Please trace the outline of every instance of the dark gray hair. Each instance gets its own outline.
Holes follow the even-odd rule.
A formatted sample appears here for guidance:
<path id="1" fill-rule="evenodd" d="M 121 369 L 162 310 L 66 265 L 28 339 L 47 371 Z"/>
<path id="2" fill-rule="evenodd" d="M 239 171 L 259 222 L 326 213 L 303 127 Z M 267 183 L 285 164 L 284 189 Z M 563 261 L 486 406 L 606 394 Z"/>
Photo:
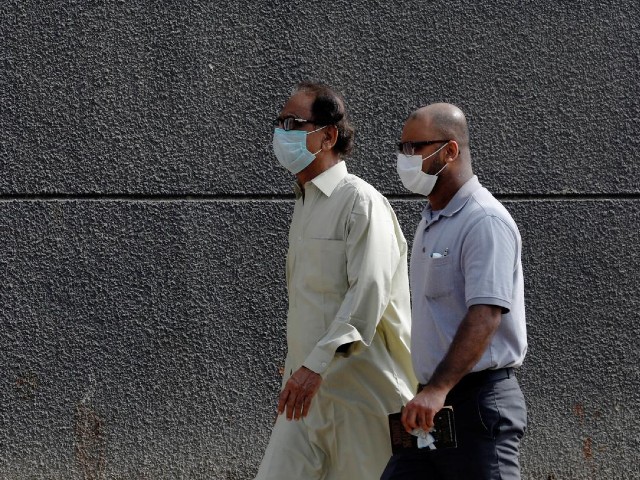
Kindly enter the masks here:
<path id="1" fill-rule="evenodd" d="M 298 84 L 296 90 L 300 92 L 306 92 L 315 96 L 311 109 L 313 123 L 320 126 L 329 125 L 335 125 L 338 131 L 338 137 L 333 149 L 341 158 L 349 155 L 353 149 L 354 137 L 354 130 L 349 121 L 345 106 L 345 102 L 343 96 L 338 92 L 326 84 L 305 81 Z"/>

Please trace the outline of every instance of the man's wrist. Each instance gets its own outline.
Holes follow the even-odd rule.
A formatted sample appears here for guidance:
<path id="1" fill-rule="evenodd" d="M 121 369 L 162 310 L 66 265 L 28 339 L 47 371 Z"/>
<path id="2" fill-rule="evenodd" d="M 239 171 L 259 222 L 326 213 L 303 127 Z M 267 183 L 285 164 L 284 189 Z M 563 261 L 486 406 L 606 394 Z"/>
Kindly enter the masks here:
<path id="1" fill-rule="evenodd" d="M 438 392 L 444 392 L 444 396 L 454 387 L 457 382 L 454 380 L 449 378 L 441 373 L 437 369 L 432 376 L 425 386 L 425 388 L 427 387 L 431 390 Z"/>

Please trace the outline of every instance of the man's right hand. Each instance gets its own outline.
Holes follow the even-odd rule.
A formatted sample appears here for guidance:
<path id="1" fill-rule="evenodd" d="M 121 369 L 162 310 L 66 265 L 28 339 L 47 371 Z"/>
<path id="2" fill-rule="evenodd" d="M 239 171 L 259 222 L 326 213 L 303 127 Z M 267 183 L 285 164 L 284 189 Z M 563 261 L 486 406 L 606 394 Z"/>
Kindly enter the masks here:
<path id="1" fill-rule="evenodd" d="M 427 385 L 404 407 L 401 419 L 404 426 L 407 432 L 411 433 L 414 429 L 419 428 L 427 432 L 432 431 L 434 424 L 434 415 L 443 408 L 448 391 L 444 389 L 439 389 L 433 386 Z"/>
<path id="2" fill-rule="evenodd" d="M 278 415 L 282 414 L 286 409 L 286 416 L 288 420 L 298 420 L 305 417 L 308 413 L 312 399 L 317 392 L 322 381 L 322 377 L 318 374 L 305 367 L 301 367 L 288 379 L 279 397 L 278 410 Z"/>

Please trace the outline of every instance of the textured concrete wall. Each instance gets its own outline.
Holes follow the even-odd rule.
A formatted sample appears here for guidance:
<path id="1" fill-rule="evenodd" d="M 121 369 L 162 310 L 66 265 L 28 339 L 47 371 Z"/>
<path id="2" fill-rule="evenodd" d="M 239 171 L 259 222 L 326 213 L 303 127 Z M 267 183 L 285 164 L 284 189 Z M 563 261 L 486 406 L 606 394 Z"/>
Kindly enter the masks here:
<path id="1" fill-rule="evenodd" d="M 394 143 L 410 110 L 439 99 L 459 104 L 469 115 L 475 168 L 482 182 L 503 200 L 519 223 L 524 241 L 530 352 L 520 375 L 529 407 L 530 429 L 522 449 L 525 479 L 631 479 L 640 477 L 638 322 L 640 190 L 639 146 L 640 8 L 636 2 L 453 1 L 217 2 L 1 1 L 0 10 L 0 479 L 251 479 L 269 435 L 284 349 L 285 292 L 283 274 L 287 227 L 293 204 L 288 173 L 278 167 L 271 152 L 272 121 L 295 82 L 312 77 L 336 85 L 346 95 L 357 132 L 356 149 L 348 167 L 390 196 L 408 238 L 412 238 L 422 203 L 404 192 L 394 172 Z"/>

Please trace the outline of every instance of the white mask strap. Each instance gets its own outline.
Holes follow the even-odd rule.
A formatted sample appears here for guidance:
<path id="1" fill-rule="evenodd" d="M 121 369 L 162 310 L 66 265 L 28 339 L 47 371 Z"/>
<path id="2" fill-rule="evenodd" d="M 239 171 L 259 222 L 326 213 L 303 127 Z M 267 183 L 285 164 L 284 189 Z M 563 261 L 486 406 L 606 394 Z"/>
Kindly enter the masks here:
<path id="1" fill-rule="evenodd" d="M 317 129 L 306 133 L 306 135 L 308 135 L 312 133 L 316 132 L 323 129 L 327 127 L 329 125 L 325 125 Z M 314 153 L 312 154 L 315 156 L 322 151 L 322 147 L 321 149 Z"/>
<path id="2" fill-rule="evenodd" d="M 327 127 L 329 125 L 325 125 L 321 127 L 309 132 L 306 132 L 306 136 L 307 135 L 314 133 Z"/>
<path id="3" fill-rule="evenodd" d="M 446 168 L 448 164 L 446 162 L 443 167 L 434 175 L 437 176 Z"/>
<path id="4" fill-rule="evenodd" d="M 431 154 L 427 156 L 422 158 L 423 161 L 431 157 L 436 154 L 446 146 L 448 145 L 449 141 L 447 141 L 447 142 Z"/>

